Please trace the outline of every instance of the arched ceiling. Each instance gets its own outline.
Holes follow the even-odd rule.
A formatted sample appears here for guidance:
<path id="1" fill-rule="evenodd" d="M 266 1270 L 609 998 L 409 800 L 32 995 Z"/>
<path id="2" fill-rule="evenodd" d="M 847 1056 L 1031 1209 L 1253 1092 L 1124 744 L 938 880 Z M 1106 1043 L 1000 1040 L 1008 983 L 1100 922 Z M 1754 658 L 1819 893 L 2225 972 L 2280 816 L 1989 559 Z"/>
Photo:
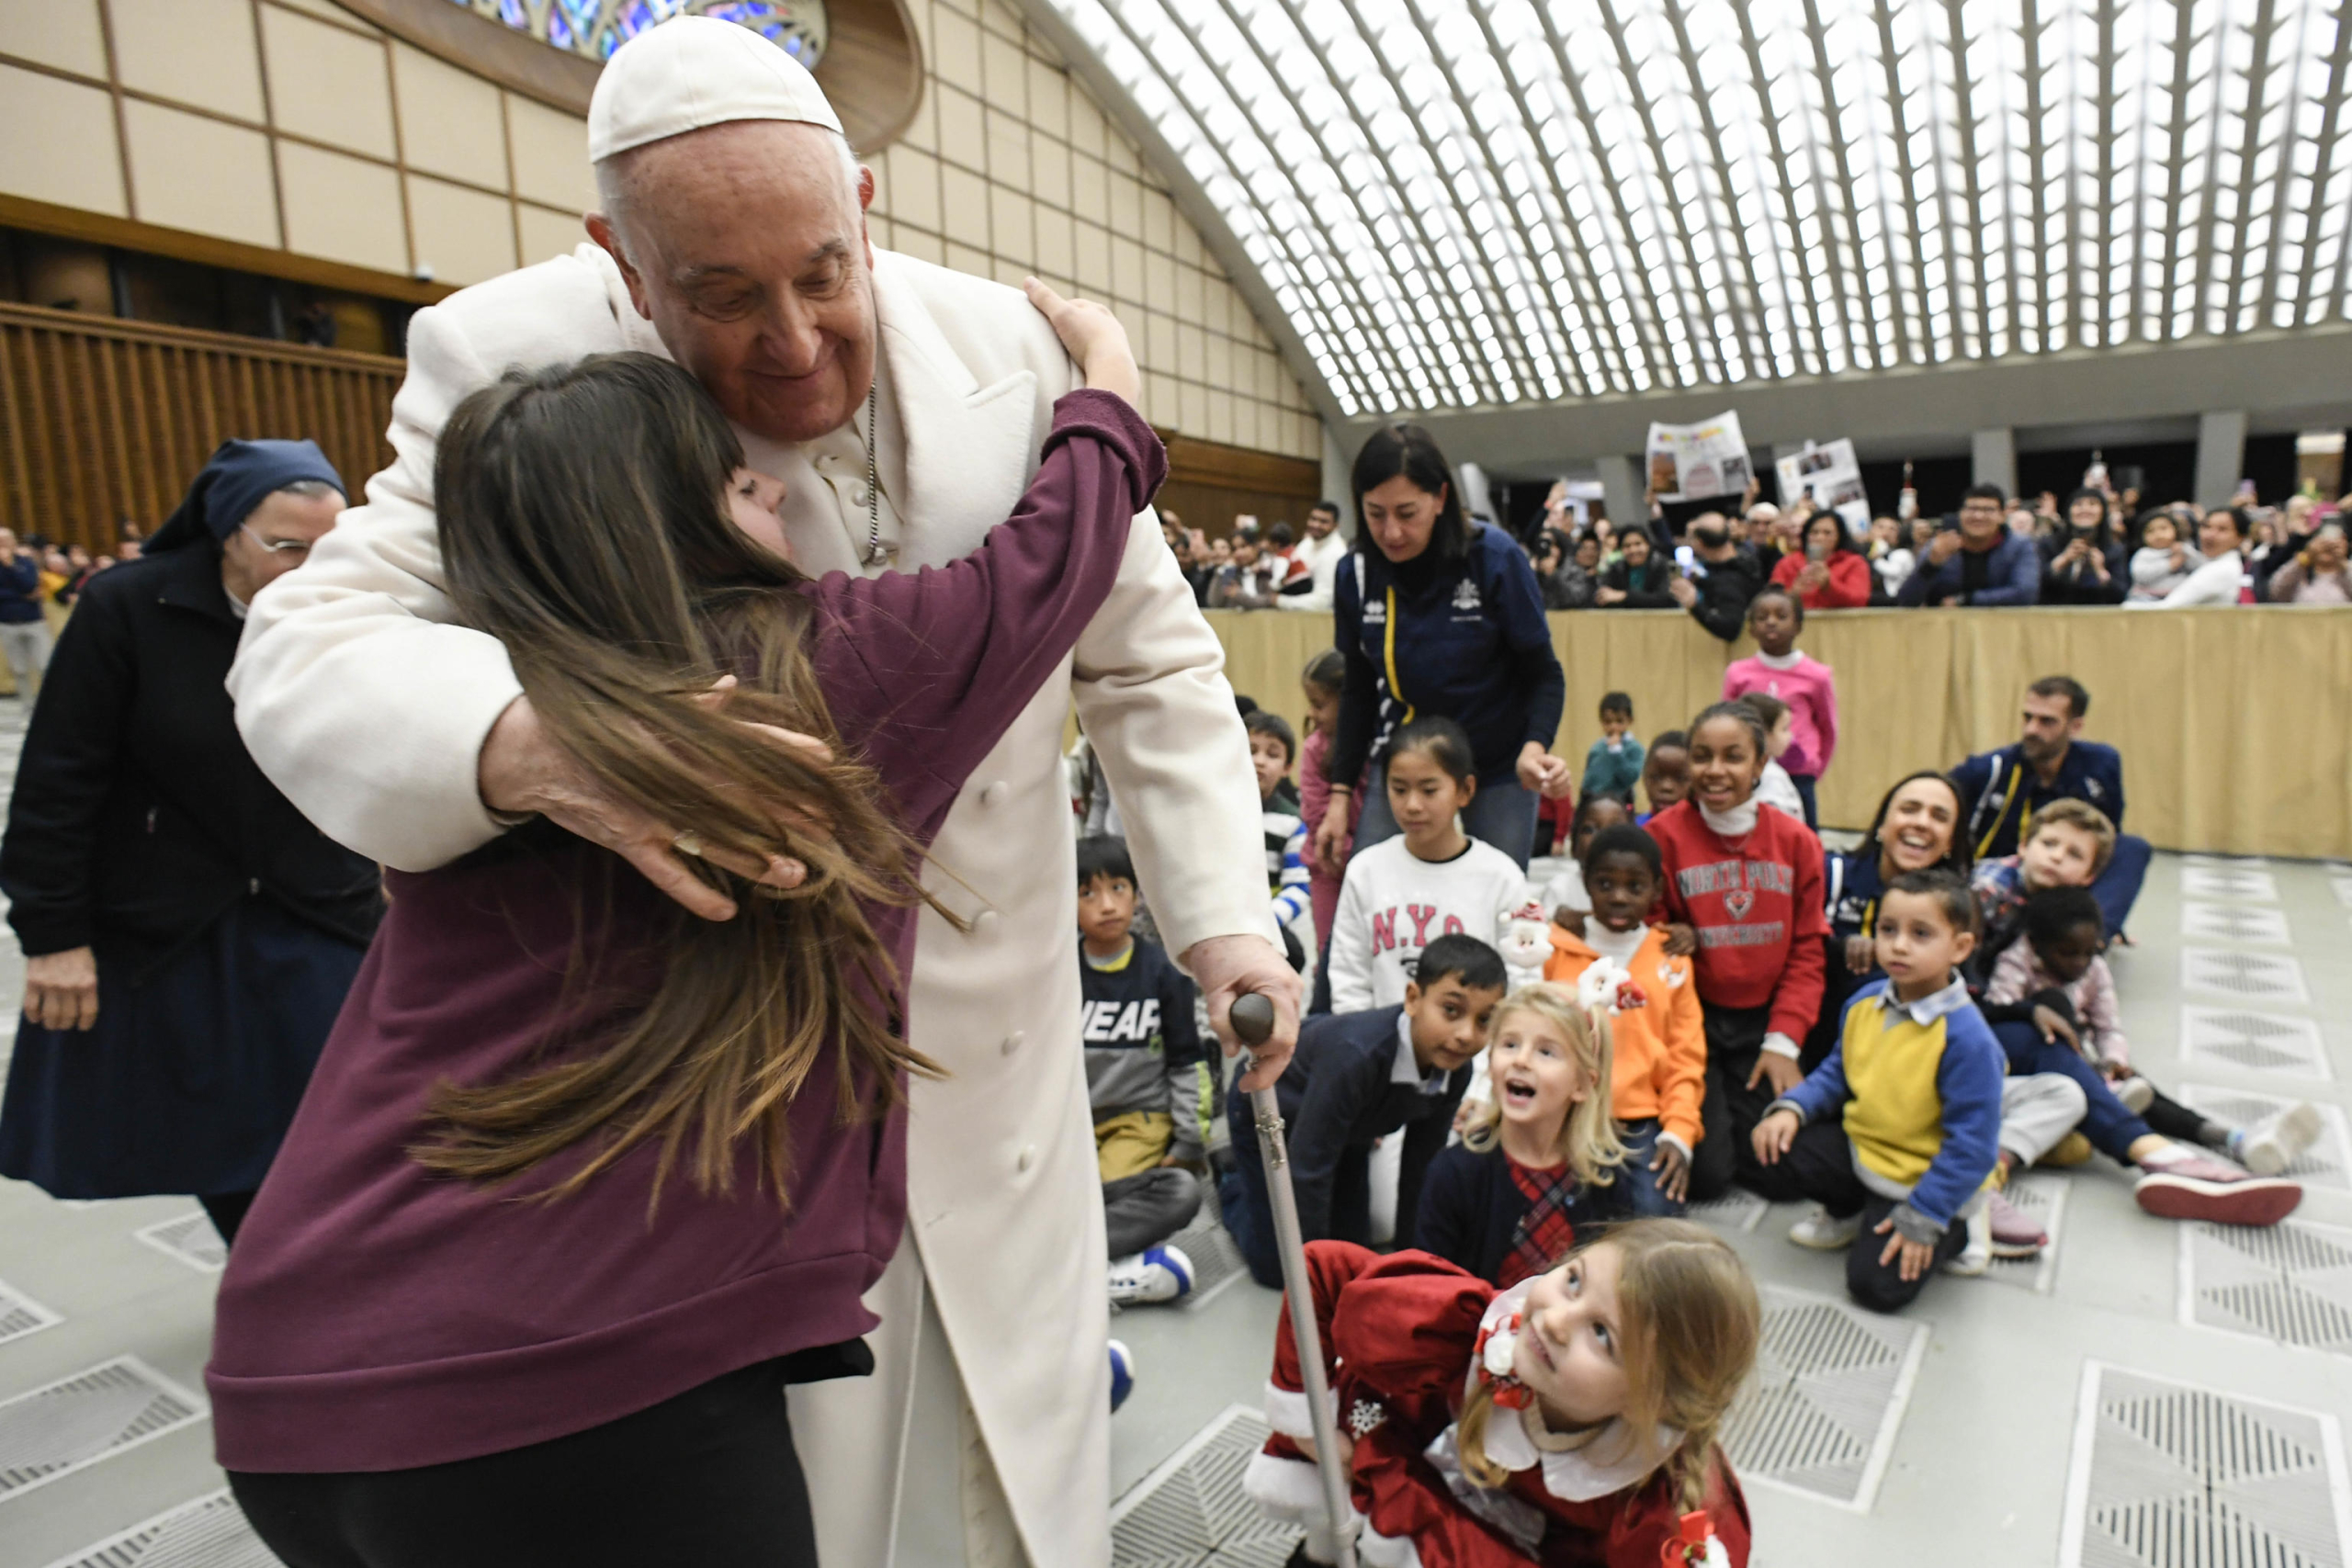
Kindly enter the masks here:
<path id="1" fill-rule="evenodd" d="M 1340 413 L 1525 404 L 2222 337 L 2344 318 L 2352 145 L 2345 146 L 2352 29 L 2325 0 L 1031 0 L 1068 25 L 1175 156 L 1261 278 Z"/>

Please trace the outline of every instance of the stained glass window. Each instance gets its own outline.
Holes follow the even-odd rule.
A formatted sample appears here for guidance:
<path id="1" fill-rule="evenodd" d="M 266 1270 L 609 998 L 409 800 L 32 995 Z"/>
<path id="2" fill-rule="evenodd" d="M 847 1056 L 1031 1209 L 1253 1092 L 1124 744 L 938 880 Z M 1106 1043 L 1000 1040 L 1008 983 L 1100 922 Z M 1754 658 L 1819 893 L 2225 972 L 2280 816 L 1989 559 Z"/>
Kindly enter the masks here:
<path id="1" fill-rule="evenodd" d="M 607 58 L 619 44 L 674 15 L 690 14 L 708 16 L 747 27 L 771 39 L 811 69 L 823 56 L 829 33 L 823 0 L 456 0 L 457 4 L 560 49 L 597 60 Z"/>

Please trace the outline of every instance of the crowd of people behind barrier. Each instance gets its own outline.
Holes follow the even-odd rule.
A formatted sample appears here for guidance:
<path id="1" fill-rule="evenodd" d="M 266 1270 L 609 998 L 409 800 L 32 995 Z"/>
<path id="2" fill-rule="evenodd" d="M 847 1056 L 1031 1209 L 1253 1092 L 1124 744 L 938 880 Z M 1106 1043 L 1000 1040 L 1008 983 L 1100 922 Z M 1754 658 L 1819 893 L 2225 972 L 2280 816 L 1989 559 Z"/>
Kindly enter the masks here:
<path id="1" fill-rule="evenodd" d="M 1725 641 L 1736 638 L 1747 597 L 1768 581 L 1792 590 L 1811 611 L 1883 606 L 2120 605 L 2136 608 L 2254 604 L 2352 604 L 2346 528 L 2352 494 L 2332 503 L 2300 492 L 2275 508 L 2248 502 L 2204 509 L 2178 501 L 2140 508 L 2138 495 L 2099 484 L 2026 500 L 1987 484 L 1970 487 L 1953 512 L 1937 517 L 1878 515 L 1862 530 L 1804 497 L 1785 507 L 1747 496 L 1686 516 L 1674 527 L 1655 502 L 1645 524 L 1622 526 L 1602 514 L 1577 523 L 1562 483 L 1517 541 L 1532 565 L 1544 610 L 1685 608 Z M 1339 508 L 1329 501 L 1317 504 L 1304 533 L 1247 520 L 1223 539 L 1170 523 L 1168 536 L 1204 609 L 1330 609 Z"/>

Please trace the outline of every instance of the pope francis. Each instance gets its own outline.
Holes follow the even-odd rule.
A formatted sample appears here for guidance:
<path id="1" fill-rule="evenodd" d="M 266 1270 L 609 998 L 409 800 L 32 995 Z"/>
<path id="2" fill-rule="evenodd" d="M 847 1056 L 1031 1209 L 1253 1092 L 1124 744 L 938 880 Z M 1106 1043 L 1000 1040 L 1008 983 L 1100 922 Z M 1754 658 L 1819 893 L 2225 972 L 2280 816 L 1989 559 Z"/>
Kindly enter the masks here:
<path id="1" fill-rule="evenodd" d="M 671 357 L 699 378 L 741 433 L 750 464 L 786 481 L 786 525 L 797 562 L 811 572 L 912 570 L 967 554 L 1021 498 L 1072 369 L 1050 326 L 1015 290 L 871 248 L 863 213 L 874 192 L 814 79 L 779 49 L 733 23 L 685 17 L 650 29 L 613 55 L 592 99 L 588 136 L 602 206 L 577 253 L 468 288 L 415 316 L 389 437 L 397 456 L 303 567 L 255 599 L 230 684 L 251 753 L 303 812 L 337 840 L 407 871 L 447 864 L 534 812 L 620 853 L 682 903 L 715 919 L 729 911 L 677 859 L 692 824 L 645 821 L 605 796 L 537 730 L 502 646 L 456 624 L 441 586 L 432 483 L 437 434 L 456 403 L 504 371 L 630 348 Z M 825 1561 L 836 1568 L 1103 1564 L 1109 1560 L 1105 1247 L 1080 1043 L 1072 830 L 1057 753 L 1070 701 L 1121 802 L 1136 864 L 1167 942 L 1201 983 L 1220 1025 L 1234 996 L 1267 991 L 1283 1021 L 1248 1083 L 1272 1080 L 1295 1037 L 1298 987 L 1272 942 L 1254 780 L 1219 649 L 1149 517 L 1138 519 L 1111 597 L 1069 660 L 1068 693 L 1050 682 L 973 778 L 935 842 L 936 892 L 970 930 L 925 915 L 911 977 L 910 1041 L 951 1073 L 913 1086 L 909 1158 L 910 1239 L 874 1292 L 876 1376 L 794 1389 L 793 1412 Z"/>

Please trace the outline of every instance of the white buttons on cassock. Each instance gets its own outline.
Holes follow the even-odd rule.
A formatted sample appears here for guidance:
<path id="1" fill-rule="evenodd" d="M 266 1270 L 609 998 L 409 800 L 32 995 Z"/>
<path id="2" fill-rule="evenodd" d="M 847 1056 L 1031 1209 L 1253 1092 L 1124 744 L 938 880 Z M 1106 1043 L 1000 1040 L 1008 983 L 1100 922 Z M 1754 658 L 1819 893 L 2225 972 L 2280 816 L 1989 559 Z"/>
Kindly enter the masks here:
<path id="1" fill-rule="evenodd" d="M 994 935 L 1001 919 L 994 908 L 981 910 L 972 920 L 972 934 L 976 937 L 989 937 Z"/>
<path id="2" fill-rule="evenodd" d="M 1026 1038 L 1025 1032 L 1015 1030 L 1004 1037 L 1001 1044 L 1001 1055 L 1009 1056 L 1014 1054 L 1025 1043 Z"/>
<path id="3" fill-rule="evenodd" d="M 992 808 L 1001 807 L 1009 796 L 1009 784 L 1001 780 L 990 783 L 980 792 L 979 800 L 984 807 Z"/>
<path id="4" fill-rule="evenodd" d="M 870 492 L 868 487 L 862 479 L 851 485 L 848 491 L 848 500 L 853 506 L 863 507 L 867 505 Z"/>
<path id="5" fill-rule="evenodd" d="M 1019 1170 L 1024 1173 L 1031 1169 L 1035 1163 L 1037 1156 L 1037 1147 L 1034 1145 L 1026 1145 L 1021 1149 L 1017 1162 Z"/>

